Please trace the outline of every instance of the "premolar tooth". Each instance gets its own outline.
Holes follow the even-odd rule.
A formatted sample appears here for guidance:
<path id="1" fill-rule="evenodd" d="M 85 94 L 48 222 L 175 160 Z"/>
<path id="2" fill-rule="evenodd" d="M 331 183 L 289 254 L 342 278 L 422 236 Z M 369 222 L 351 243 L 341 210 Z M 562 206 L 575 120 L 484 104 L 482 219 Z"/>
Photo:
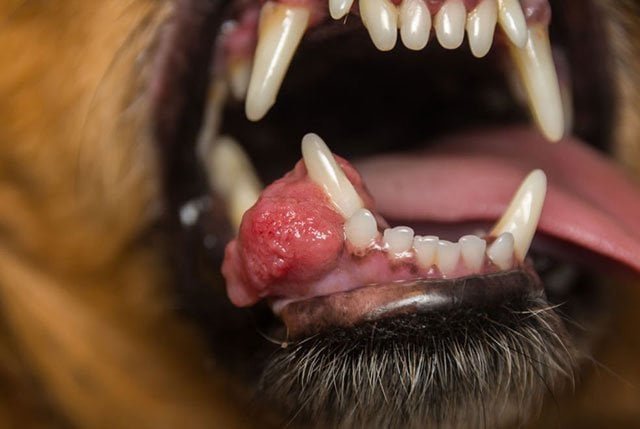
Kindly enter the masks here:
<path id="1" fill-rule="evenodd" d="M 424 48 L 428 42 L 432 23 L 430 13 L 424 1 L 422 0 L 404 0 L 400 6 L 399 19 L 400 33 L 402 41 L 407 48 L 414 50 L 420 50 Z"/>
<path id="2" fill-rule="evenodd" d="M 362 252 L 369 248 L 374 241 L 378 234 L 377 223 L 373 214 L 368 209 L 362 208 L 356 211 L 345 223 L 345 235 L 347 239 L 357 251 Z"/>
<path id="3" fill-rule="evenodd" d="M 456 268 L 460 257 L 460 244 L 444 240 L 440 240 L 438 243 L 437 254 L 437 265 L 441 272 L 445 277 L 454 274 Z"/>
<path id="4" fill-rule="evenodd" d="M 389 255 L 399 256 L 409 251 L 412 247 L 414 236 L 414 230 L 405 226 L 399 226 L 397 227 L 385 229 L 383 236 L 384 243 Z"/>
<path id="5" fill-rule="evenodd" d="M 498 0 L 498 20 L 503 30 L 512 43 L 519 48 L 523 48 L 527 41 L 527 23 L 521 6 L 519 0 Z"/>
<path id="6" fill-rule="evenodd" d="M 482 267 L 486 248 L 486 241 L 474 235 L 468 235 L 460 238 L 459 242 L 461 247 L 461 255 L 466 267 L 475 272 L 479 271 Z"/>
<path id="7" fill-rule="evenodd" d="M 507 270 L 513 267 L 514 239 L 513 234 L 507 232 L 500 235 L 489 247 L 487 251 L 487 255 L 492 262 L 502 270 Z"/>
<path id="8" fill-rule="evenodd" d="M 301 40 L 308 25 L 310 12 L 306 7 L 295 7 L 284 4 L 272 2 L 267 2 L 262 7 L 258 31 L 258 40 L 247 96 L 245 108 L 247 118 L 253 121 L 261 119 L 273 105 L 293 56 Z"/>
<path id="9" fill-rule="evenodd" d="M 330 14 L 332 18 L 337 20 L 343 17 L 348 14 L 353 4 L 353 0 L 329 0 L 329 8 Z"/>
<path id="10" fill-rule="evenodd" d="M 466 10 L 462 0 L 447 0 L 442 6 L 435 19 L 435 25 L 436 35 L 439 42 L 445 49 L 456 49 L 462 44 L 464 37 L 466 14 Z"/>
<path id="11" fill-rule="evenodd" d="M 413 244 L 417 264 L 423 269 L 427 269 L 435 264 L 439 238 L 435 236 L 415 236 Z"/>
<path id="12" fill-rule="evenodd" d="M 388 0 L 360 0 L 359 5 L 362 22 L 367 29 L 374 44 L 380 51 L 389 51 L 395 46 L 397 38 L 398 20 L 398 12 L 396 6 Z"/>
<path id="13" fill-rule="evenodd" d="M 467 32 L 471 51 L 474 56 L 478 58 L 484 57 L 489 51 L 493 43 L 495 28 L 497 21 L 497 5 L 495 0 L 483 0 L 468 14 L 467 21 Z"/>
<path id="14" fill-rule="evenodd" d="M 530 246 L 538 224 L 546 195 L 547 184 L 547 180 L 546 176 L 542 170 L 534 170 L 525 179 L 515 194 L 510 204 L 500 220 L 496 224 L 490 234 L 495 237 L 507 234 L 511 235 L 514 242 L 514 248 L 516 256 L 520 261 L 524 261 Z"/>
<path id="15" fill-rule="evenodd" d="M 538 126 L 547 139 L 551 141 L 558 141 L 564 136 L 565 128 L 564 113 L 557 73 L 554 63 L 547 27 L 543 25 L 536 25 L 528 30 L 528 37 L 525 47 L 521 49 L 511 46 L 510 51 L 527 94 L 531 111 Z"/>
<path id="16" fill-rule="evenodd" d="M 363 207 L 362 200 L 342 169 L 338 164 L 333 155 L 323 140 L 317 134 L 309 133 L 302 138 L 302 152 L 304 161 L 310 178 L 317 184 L 322 187 L 340 213 L 347 219 L 353 216 L 356 211 Z"/>

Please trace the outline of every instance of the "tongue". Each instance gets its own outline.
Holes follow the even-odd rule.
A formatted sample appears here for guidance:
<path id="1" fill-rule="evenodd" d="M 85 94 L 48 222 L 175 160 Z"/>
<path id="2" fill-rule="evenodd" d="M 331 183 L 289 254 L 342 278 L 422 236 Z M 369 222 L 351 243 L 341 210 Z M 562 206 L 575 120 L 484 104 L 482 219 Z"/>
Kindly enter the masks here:
<path id="1" fill-rule="evenodd" d="M 501 216 L 520 181 L 533 169 L 540 168 L 546 172 L 549 180 L 549 188 L 539 227 L 542 233 L 584 248 L 640 272 L 640 185 L 609 160 L 575 138 L 568 138 L 557 144 L 547 143 L 536 131 L 523 128 L 478 133 L 474 132 L 448 137 L 439 141 L 422 152 L 409 155 L 390 155 L 371 158 L 356 164 L 376 201 L 377 210 L 386 218 L 414 222 L 438 222 L 493 221 Z"/>

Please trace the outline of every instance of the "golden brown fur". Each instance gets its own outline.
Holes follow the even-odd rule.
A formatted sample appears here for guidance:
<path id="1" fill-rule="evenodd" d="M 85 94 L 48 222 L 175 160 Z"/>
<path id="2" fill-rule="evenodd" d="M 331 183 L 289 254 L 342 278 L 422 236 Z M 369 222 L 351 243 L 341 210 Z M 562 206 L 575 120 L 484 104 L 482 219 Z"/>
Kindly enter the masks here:
<path id="1" fill-rule="evenodd" d="M 0 0 L 0 263 L 0 427 L 143 427 L 233 428 L 255 425 L 246 420 L 246 396 L 211 360 L 195 329 L 173 312 L 161 235 L 154 230 L 159 212 L 156 156 L 150 143 L 144 97 L 140 97 L 149 62 L 139 58 L 153 41 L 155 31 L 171 11 L 169 3 L 155 0 L 54 1 L 32 0 Z M 588 368 L 577 392 L 548 405 L 550 422 L 561 418 L 559 427 L 590 427 L 640 425 L 640 312 L 640 285 L 616 286 L 619 305 L 596 359 L 603 364 Z M 615 151 L 621 161 L 640 173 L 640 8 L 634 1 L 600 0 L 612 39 L 621 107 L 616 114 Z"/>

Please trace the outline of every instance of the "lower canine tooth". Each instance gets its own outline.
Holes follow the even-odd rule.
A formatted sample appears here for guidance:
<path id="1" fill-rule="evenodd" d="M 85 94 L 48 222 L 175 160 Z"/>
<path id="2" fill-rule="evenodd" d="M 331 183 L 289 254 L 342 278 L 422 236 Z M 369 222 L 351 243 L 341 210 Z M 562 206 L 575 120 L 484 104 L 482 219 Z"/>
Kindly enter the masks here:
<path id="1" fill-rule="evenodd" d="M 398 226 L 400 227 L 389 228 L 384 231 L 383 238 L 384 243 L 389 255 L 393 255 L 397 256 L 409 251 L 412 247 L 414 236 L 414 232 L 410 227 Z"/>
<path id="2" fill-rule="evenodd" d="M 361 17 L 364 25 L 367 29 L 374 44 L 380 51 L 389 51 L 395 46 L 397 39 L 398 17 L 398 12 L 396 6 L 388 0 L 360 0 L 359 4 Z"/>
<path id="3" fill-rule="evenodd" d="M 262 6 L 258 31 L 258 39 L 247 96 L 245 108 L 247 118 L 253 121 L 261 120 L 274 103 L 291 61 L 308 25 L 310 12 L 306 7 L 295 7 L 284 4 L 272 2 L 267 2 Z"/>
<path id="4" fill-rule="evenodd" d="M 509 270 L 513 265 L 514 241 L 513 235 L 507 232 L 499 236 L 489 247 L 487 251 L 487 255 L 492 262 L 502 270 Z"/>
<path id="5" fill-rule="evenodd" d="M 403 0 L 400 7 L 399 22 L 401 39 L 406 47 L 413 50 L 421 50 L 427 45 L 429 38 L 432 23 L 430 13 L 424 1 L 422 0 Z"/>
<path id="6" fill-rule="evenodd" d="M 424 237 L 415 235 L 413 245 L 417 263 L 422 269 L 427 269 L 435 264 L 439 238 L 434 236 L 428 236 Z"/>
<path id="7" fill-rule="evenodd" d="M 467 21 L 467 31 L 470 48 L 474 56 L 478 58 L 484 57 L 489 51 L 493 43 L 495 28 L 497 21 L 497 6 L 495 0 L 483 0 L 468 14 Z"/>
<path id="8" fill-rule="evenodd" d="M 521 6 L 519 0 L 498 0 L 498 19 L 501 27 L 507 36 L 514 45 L 520 48 L 525 46 L 527 39 L 527 23 Z"/>
<path id="9" fill-rule="evenodd" d="M 474 235 L 468 235 L 460 238 L 459 242 L 461 247 L 461 252 L 462 258 L 466 266 L 471 270 L 477 272 L 482 268 L 486 247 L 486 241 Z"/>
<path id="10" fill-rule="evenodd" d="M 348 14 L 353 4 L 353 0 L 329 0 L 329 9 L 331 17 L 336 20 L 341 18 Z"/>
<path id="11" fill-rule="evenodd" d="M 464 39 L 465 24 L 466 16 L 466 10 L 462 0 L 447 0 L 442 6 L 435 19 L 435 25 L 436 35 L 439 42 L 445 49 L 455 49 L 461 46 Z"/>
<path id="12" fill-rule="evenodd" d="M 364 208 L 361 208 L 354 213 L 345 223 L 345 234 L 346 238 L 356 250 L 361 252 L 364 251 L 372 245 L 378 234 L 377 223 L 373 214 L 368 210 Z"/>
<path id="13" fill-rule="evenodd" d="M 441 240 L 438 242 L 437 255 L 437 265 L 441 272 L 445 277 L 454 274 L 456 268 L 460 257 L 460 243 L 453 243 L 445 240 Z"/>

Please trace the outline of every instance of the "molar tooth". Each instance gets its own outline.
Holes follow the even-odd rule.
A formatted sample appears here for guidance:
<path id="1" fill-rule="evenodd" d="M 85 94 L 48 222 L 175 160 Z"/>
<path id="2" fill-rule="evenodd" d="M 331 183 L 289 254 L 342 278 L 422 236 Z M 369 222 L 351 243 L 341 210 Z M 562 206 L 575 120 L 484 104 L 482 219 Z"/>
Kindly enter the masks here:
<path id="1" fill-rule="evenodd" d="M 360 0 L 359 5 L 362 22 L 367 29 L 374 44 L 380 51 L 389 51 L 395 46 L 397 38 L 398 20 L 398 12 L 396 6 L 388 0 Z"/>
<path id="2" fill-rule="evenodd" d="M 430 13 L 426 5 L 423 0 L 404 0 L 400 6 L 399 21 L 401 39 L 406 47 L 413 50 L 421 50 L 427 45 L 429 38 L 432 23 Z"/>
<path id="3" fill-rule="evenodd" d="M 258 121 L 264 116 L 275 102 L 277 95 L 293 56 L 303 36 L 309 21 L 310 11 L 304 7 L 296 7 L 269 1 L 262 6 L 258 31 L 258 41 L 254 57 L 253 65 L 245 107 L 246 117 L 252 121 Z"/>
<path id="4" fill-rule="evenodd" d="M 459 243 L 454 243 L 444 240 L 439 240 L 437 251 L 437 264 L 442 274 L 446 277 L 454 273 L 457 266 L 461 251 Z"/>
<path id="5" fill-rule="evenodd" d="M 554 63 L 547 27 L 543 25 L 536 25 L 528 30 L 528 37 L 524 48 L 510 47 L 510 52 L 528 97 L 530 109 L 538 126 L 547 139 L 551 141 L 558 141 L 563 137 L 565 130 L 564 112 L 557 72 Z"/>
<path id="6" fill-rule="evenodd" d="M 333 19 L 337 20 L 343 17 L 348 14 L 353 4 L 353 0 L 329 0 L 329 8 L 330 14 Z"/>
<path id="7" fill-rule="evenodd" d="M 474 56 L 478 58 L 484 57 L 489 51 L 493 43 L 496 23 L 497 23 L 497 5 L 495 0 L 483 0 L 468 14 L 467 21 L 467 31 L 470 48 Z"/>
<path id="8" fill-rule="evenodd" d="M 502 217 L 496 224 L 490 234 L 494 237 L 508 232 L 513 237 L 515 254 L 520 261 L 524 261 L 530 246 L 538 224 L 545 199 L 547 186 L 547 179 L 545 173 L 541 170 L 534 170 L 524 180 L 515 194 Z"/>
<path id="9" fill-rule="evenodd" d="M 414 237 L 414 230 L 405 226 L 399 226 L 397 227 L 384 229 L 383 240 L 386 248 L 390 256 L 399 256 L 411 249 Z"/>
<path id="10" fill-rule="evenodd" d="M 487 251 L 487 255 L 492 262 L 502 270 L 507 270 L 513 267 L 514 242 L 514 238 L 512 234 L 507 232 L 500 235 L 489 247 Z"/>
<path id="11" fill-rule="evenodd" d="M 459 242 L 461 247 L 461 252 L 462 258 L 466 266 L 472 271 L 477 272 L 482 268 L 486 247 L 486 241 L 474 235 L 468 235 L 460 238 Z"/>
<path id="12" fill-rule="evenodd" d="M 435 236 L 415 236 L 413 244 L 417 264 L 423 269 L 427 269 L 434 265 L 436 261 L 436 255 L 438 246 L 439 238 Z"/>
<path id="13" fill-rule="evenodd" d="M 323 140 L 316 134 L 310 133 L 304 136 L 302 140 L 302 151 L 304 162 L 308 171 L 309 177 L 317 184 L 322 187 L 335 206 L 345 219 L 349 219 L 357 210 L 363 207 L 362 200 L 327 146 Z"/>
<path id="14" fill-rule="evenodd" d="M 527 42 L 527 23 L 521 6 L 519 0 L 498 0 L 498 20 L 501 27 L 509 39 L 516 47 L 523 48 Z"/>
<path id="15" fill-rule="evenodd" d="M 466 11 L 464 4 L 461 0 L 447 0 L 442 6 L 435 18 L 435 27 L 437 39 L 445 49 L 457 49 L 462 43 L 464 38 Z"/>
<path id="16" fill-rule="evenodd" d="M 377 223 L 373 214 L 368 209 L 362 208 L 356 211 L 345 223 L 345 232 L 346 238 L 356 250 L 361 252 L 369 248 L 376 238 L 378 234 Z"/>

